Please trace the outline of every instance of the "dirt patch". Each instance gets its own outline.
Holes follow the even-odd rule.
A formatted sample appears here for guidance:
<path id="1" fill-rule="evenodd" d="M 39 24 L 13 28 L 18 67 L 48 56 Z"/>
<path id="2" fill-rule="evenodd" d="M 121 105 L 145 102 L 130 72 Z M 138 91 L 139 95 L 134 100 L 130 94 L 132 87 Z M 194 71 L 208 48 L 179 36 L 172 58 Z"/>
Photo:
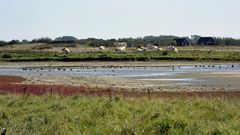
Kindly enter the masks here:
<path id="1" fill-rule="evenodd" d="M 106 96 L 110 97 L 118 95 L 118 96 L 131 97 L 240 97 L 240 91 L 211 91 L 213 92 L 208 91 L 200 92 L 202 91 L 186 92 L 152 92 L 151 90 L 147 89 L 140 91 L 135 91 L 134 89 L 130 89 L 108 88 L 95 87 L 95 88 L 84 86 L 77 86 L 79 87 L 73 86 L 57 85 L 53 85 L 35 84 L 37 85 L 29 84 L 0 84 L 0 93 L 3 94 L 17 94 L 24 95 L 29 94 L 34 95 L 55 94 L 57 94 L 65 96 L 80 95 L 87 96 Z"/>
<path id="2" fill-rule="evenodd" d="M 20 76 L 12 76 L 0 75 L 0 84 L 10 84 L 17 83 L 21 83 L 26 80 L 26 79 Z"/>

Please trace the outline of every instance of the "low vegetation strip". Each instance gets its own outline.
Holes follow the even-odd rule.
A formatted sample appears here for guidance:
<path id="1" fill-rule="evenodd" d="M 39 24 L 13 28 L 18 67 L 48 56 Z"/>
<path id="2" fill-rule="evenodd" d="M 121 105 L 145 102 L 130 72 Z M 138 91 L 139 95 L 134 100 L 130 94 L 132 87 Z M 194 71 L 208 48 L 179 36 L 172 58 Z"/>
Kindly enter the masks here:
<path id="1" fill-rule="evenodd" d="M 96 97 L 70 96 L 66 97 L 54 95 L 36 96 L 22 95 L 24 96 L 4 95 L 0 95 L 0 127 L 5 128 L 8 134 L 76 134 L 128 134 L 179 134 L 189 135 L 198 134 L 205 135 L 209 134 L 218 135 L 223 134 L 240 135 L 240 130 L 239 128 L 240 124 L 239 120 L 240 118 L 240 98 L 160 98 L 156 99 L 142 98 L 127 98 L 116 96 L 111 98 L 105 97 Z"/>
<path id="2" fill-rule="evenodd" d="M 67 96 L 72 96 L 77 95 L 86 96 L 107 97 L 119 96 L 128 97 L 147 97 L 151 98 L 160 97 L 236 97 L 240 98 L 240 90 L 230 91 L 197 91 L 179 92 L 160 92 L 152 91 L 149 89 L 145 89 L 141 91 L 139 90 L 130 89 L 116 88 L 103 88 L 99 87 L 79 86 L 75 86 L 57 85 L 35 84 L 0 84 L 0 94 L 5 95 L 3 94 L 8 94 L 29 95 L 44 95 L 49 94 Z"/>
<path id="3" fill-rule="evenodd" d="M 132 51 L 123 53 L 119 53 L 107 51 L 99 52 L 88 52 L 74 53 L 66 54 L 55 52 L 39 52 L 17 51 L 9 51 L 5 52 L 1 51 L 0 54 L 0 61 L 15 61 L 13 62 L 20 61 L 140 61 L 161 60 L 173 60 L 194 61 L 240 61 L 240 53 L 236 52 L 222 51 L 190 50 L 180 50 L 179 53 L 165 51 L 143 52 L 138 52 Z"/>

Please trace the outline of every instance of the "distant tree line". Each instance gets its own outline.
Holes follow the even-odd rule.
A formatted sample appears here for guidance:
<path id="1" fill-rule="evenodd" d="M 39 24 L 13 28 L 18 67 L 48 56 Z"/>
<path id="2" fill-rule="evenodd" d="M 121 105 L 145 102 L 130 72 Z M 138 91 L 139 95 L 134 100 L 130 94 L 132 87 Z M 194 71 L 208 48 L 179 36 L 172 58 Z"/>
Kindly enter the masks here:
<path id="1" fill-rule="evenodd" d="M 93 47 L 97 47 L 102 46 L 110 47 L 113 46 L 114 43 L 119 41 L 115 39 L 110 39 L 106 40 L 102 39 L 89 38 L 87 39 L 83 39 L 79 40 L 79 43 L 82 44 L 87 44 Z"/>
<path id="2" fill-rule="evenodd" d="M 230 46 L 231 45 L 236 46 L 240 46 L 240 39 L 228 38 L 215 38 L 215 39 L 217 43 L 217 45 L 223 45 Z"/>
<path id="3" fill-rule="evenodd" d="M 18 44 L 37 43 L 72 43 L 87 44 L 93 47 L 97 47 L 102 46 L 111 47 L 116 42 L 126 42 L 130 48 L 131 47 L 142 46 L 142 45 L 151 44 L 158 46 L 165 46 L 174 45 L 176 44 L 174 40 L 174 39 L 179 38 L 186 38 L 189 42 L 192 45 L 196 45 L 196 44 L 198 40 L 201 36 L 197 35 L 193 35 L 190 37 L 182 37 L 167 35 L 164 35 L 160 36 L 148 36 L 136 38 L 130 38 L 110 39 L 106 39 L 108 40 L 94 38 L 82 39 L 78 40 L 77 38 L 71 36 L 67 36 L 59 37 L 55 39 L 54 40 L 48 37 L 38 38 L 34 39 L 31 41 L 25 40 L 25 39 L 21 41 L 17 40 L 13 40 L 8 42 L 4 41 L 0 41 L 0 46 L 11 45 Z M 214 37 L 215 41 L 216 41 L 217 45 L 222 45 L 231 46 L 229 45 L 236 46 L 240 46 L 240 39 L 228 38 L 224 38 Z"/>
<path id="4" fill-rule="evenodd" d="M 199 39 L 201 36 L 196 35 L 192 35 L 190 38 L 188 37 L 167 36 L 148 36 L 137 38 L 129 38 L 111 39 L 105 40 L 92 38 L 79 40 L 80 42 L 84 44 L 87 43 L 91 46 L 95 47 L 104 46 L 108 46 L 106 47 L 112 46 L 116 42 L 125 42 L 127 43 L 129 47 L 133 47 L 140 46 L 148 44 L 152 44 L 158 46 L 163 46 L 176 45 L 176 43 L 174 40 L 174 39 L 179 38 L 186 38 L 192 46 L 193 45 L 197 45 L 197 43 Z M 228 38 L 222 38 L 214 37 L 215 40 L 217 45 L 222 45 L 231 46 L 229 45 L 236 46 L 240 46 L 240 39 Z"/>
<path id="5" fill-rule="evenodd" d="M 29 43 L 49 43 L 53 41 L 51 38 L 47 37 L 42 37 L 44 38 L 38 38 L 34 39 Z"/>

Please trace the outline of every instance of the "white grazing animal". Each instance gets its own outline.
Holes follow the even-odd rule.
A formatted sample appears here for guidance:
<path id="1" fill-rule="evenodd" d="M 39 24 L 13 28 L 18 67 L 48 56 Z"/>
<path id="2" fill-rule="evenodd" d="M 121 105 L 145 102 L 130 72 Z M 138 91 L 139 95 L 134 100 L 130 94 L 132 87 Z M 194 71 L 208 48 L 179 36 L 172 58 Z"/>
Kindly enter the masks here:
<path id="1" fill-rule="evenodd" d="M 124 46 L 127 47 L 127 43 L 125 42 L 118 42 L 114 43 L 115 48 L 116 47 L 120 47 Z"/>
<path id="2" fill-rule="evenodd" d="M 163 50 L 160 46 L 158 49 L 159 51 L 163 51 Z"/>
<path id="3" fill-rule="evenodd" d="M 125 52 L 126 50 L 126 46 L 121 46 L 123 47 L 116 47 L 115 50 L 117 52 Z"/>
<path id="4" fill-rule="evenodd" d="M 158 47 L 150 44 L 148 44 L 147 47 L 147 49 L 152 51 L 157 50 L 158 50 Z"/>
<path id="5" fill-rule="evenodd" d="M 176 48 L 173 50 L 177 53 L 178 53 L 178 49 Z"/>
<path id="6" fill-rule="evenodd" d="M 146 49 L 138 48 L 137 47 L 137 51 L 140 52 L 144 52 L 145 50 Z"/>
<path id="7" fill-rule="evenodd" d="M 101 46 L 100 45 L 99 50 L 105 50 L 105 47 L 103 46 Z"/>
<path id="8" fill-rule="evenodd" d="M 167 51 L 176 51 L 174 52 L 178 53 L 178 49 L 173 46 L 168 46 L 167 49 Z"/>
<path id="9" fill-rule="evenodd" d="M 68 48 L 63 48 L 62 51 L 63 53 L 67 54 L 71 52 Z"/>

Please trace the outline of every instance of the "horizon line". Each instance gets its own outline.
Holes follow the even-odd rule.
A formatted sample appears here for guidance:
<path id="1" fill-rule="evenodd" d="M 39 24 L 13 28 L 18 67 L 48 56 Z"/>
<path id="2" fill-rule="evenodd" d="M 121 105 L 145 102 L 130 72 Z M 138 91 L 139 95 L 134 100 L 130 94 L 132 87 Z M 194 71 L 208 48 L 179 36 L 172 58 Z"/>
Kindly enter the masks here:
<path id="1" fill-rule="evenodd" d="M 132 38 L 134 39 L 147 37 L 150 36 L 156 37 L 165 36 L 170 36 L 182 38 L 187 38 L 191 39 L 191 36 L 195 36 L 194 35 L 202 37 L 206 37 L 221 38 L 228 38 L 240 40 L 240 37 L 238 38 L 233 37 L 229 36 L 204 36 L 196 34 L 193 34 L 189 36 L 183 36 L 168 34 L 163 34 L 159 35 L 153 35 L 137 36 L 128 36 L 120 37 L 116 38 L 116 37 L 109 38 L 108 36 L 108 38 L 104 37 L 106 38 L 96 37 L 98 36 L 94 37 L 90 37 L 92 36 L 86 37 L 82 38 L 84 37 L 78 38 L 77 36 L 71 35 L 66 35 L 54 37 L 48 36 L 41 36 L 29 39 L 27 38 L 20 38 L 22 39 L 16 38 L 12 38 L 9 40 L 5 40 L 0 38 L 0 41 L 5 41 L 20 40 L 18 41 L 24 40 L 28 40 L 28 41 L 36 39 L 45 38 L 49 38 L 53 40 L 57 38 L 62 37 L 69 36 L 77 38 L 78 40 L 87 39 L 93 38 L 96 39 L 110 40 L 111 39 L 117 39 Z"/>

